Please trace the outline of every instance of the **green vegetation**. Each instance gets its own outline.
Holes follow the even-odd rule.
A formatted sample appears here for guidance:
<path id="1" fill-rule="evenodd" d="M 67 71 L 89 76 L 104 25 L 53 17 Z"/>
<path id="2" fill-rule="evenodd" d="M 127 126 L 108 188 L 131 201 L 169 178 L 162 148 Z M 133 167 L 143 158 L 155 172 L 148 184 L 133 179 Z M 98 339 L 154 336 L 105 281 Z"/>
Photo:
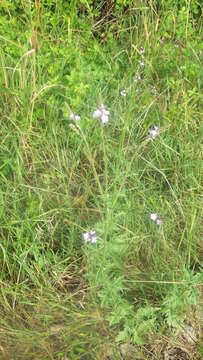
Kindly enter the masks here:
<path id="1" fill-rule="evenodd" d="M 0 199 L 0 359 L 72 360 L 163 359 L 201 359 L 203 351 L 201 333 L 203 315 L 201 308 L 201 287 L 203 283 L 201 225 L 202 212 L 201 195 L 201 160 L 202 62 L 203 49 L 201 8 L 199 1 L 95 1 L 35 0 L 2 0 L 0 7 Z M 103 102 L 110 113 L 108 122 L 104 124 L 98 119 L 93 118 L 93 113 Z M 97 231 L 97 243 L 85 242 L 82 235 L 91 230 Z M 70 111 L 81 116 L 79 121 L 70 120 Z M 153 221 L 157 213 L 161 223 Z"/>

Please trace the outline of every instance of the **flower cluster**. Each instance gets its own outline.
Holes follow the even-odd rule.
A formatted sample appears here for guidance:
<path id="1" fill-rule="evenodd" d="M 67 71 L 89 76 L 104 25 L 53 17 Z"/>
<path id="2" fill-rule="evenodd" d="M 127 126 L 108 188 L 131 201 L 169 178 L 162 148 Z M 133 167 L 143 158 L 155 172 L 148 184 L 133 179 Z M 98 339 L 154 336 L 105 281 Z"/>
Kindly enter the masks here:
<path id="1" fill-rule="evenodd" d="M 158 126 L 154 126 L 153 128 L 149 130 L 149 134 L 148 132 L 150 138 L 155 139 L 159 134 L 159 130 Z"/>
<path id="2" fill-rule="evenodd" d="M 100 119 L 101 123 L 103 124 L 108 123 L 109 119 L 110 112 L 105 108 L 104 104 L 101 104 L 99 108 L 95 110 L 93 114 L 93 118 L 96 119 L 96 118 Z"/>
<path id="3" fill-rule="evenodd" d="M 155 222 L 156 222 L 156 223 L 159 227 L 162 223 L 161 219 L 159 218 L 157 213 L 153 213 L 151 214 L 150 215 L 150 219 Z"/>
<path id="4" fill-rule="evenodd" d="M 74 120 L 72 121 L 76 122 L 80 120 L 80 116 L 79 115 L 75 115 L 72 111 L 70 111 L 70 115 L 69 116 L 70 120 Z"/>
<path id="5" fill-rule="evenodd" d="M 96 243 L 97 239 L 97 236 L 96 231 L 92 230 L 91 231 L 84 233 L 83 234 L 83 239 L 85 243 L 89 243 L 87 242 L 94 244 L 92 243 Z"/>

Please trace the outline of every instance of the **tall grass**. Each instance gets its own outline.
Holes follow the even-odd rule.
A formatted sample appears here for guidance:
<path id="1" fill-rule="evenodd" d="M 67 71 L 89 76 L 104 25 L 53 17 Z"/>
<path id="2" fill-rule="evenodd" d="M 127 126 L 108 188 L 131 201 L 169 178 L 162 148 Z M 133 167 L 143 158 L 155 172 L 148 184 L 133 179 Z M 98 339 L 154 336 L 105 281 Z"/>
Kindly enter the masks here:
<path id="1" fill-rule="evenodd" d="M 202 114 L 201 71 L 202 46 L 200 41 L 201 25 L 190 15 L 190 2 L 179 13 L 174 9 L 159 14 L 152 5 L 133 7 L 122 18 L 99 25 L 94 12 L 87 17 L 77 14 L 73 1 L 66 18 L 60 1 L 53 12 L 52 4 L 35 7 L 21 0 L 19 7 L 9 1 L 1 10 L 1 43 L 0 114 L 1 129 L 0 158 L 0 255 L 1 259 L 0 290 L 0 359 L 164 359 L 170 356 L 194 359 L 201 359 L 201 287 L 202 283 L 201 202 L 201 171 L 200 122 Z M 104 126 L 91 116 L 102 102 L 110 112 L 109 123 Z M 96 244 L 85 244 L 81 235 L 92 229 L 96 231 L 98 239 Z M 80 114 L 81 119 L 70 127 L 69 111 Z M 157 213 L 161 221 L 160 227 L 149 218 L 151 213 Z M 157 125 L 159 130 L 156 138 L 152 139 L 147 132 Z M 126 97 L 119 94 L 126 89 Z M 9 18 L 12 28 L 6 24 Z"/>

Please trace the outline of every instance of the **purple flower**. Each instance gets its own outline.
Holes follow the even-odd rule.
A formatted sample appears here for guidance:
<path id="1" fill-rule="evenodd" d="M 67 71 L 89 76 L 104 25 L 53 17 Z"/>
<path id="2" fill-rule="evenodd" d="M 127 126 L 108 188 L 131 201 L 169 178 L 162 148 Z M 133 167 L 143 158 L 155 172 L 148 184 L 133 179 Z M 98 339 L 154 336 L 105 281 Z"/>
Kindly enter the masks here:
<path id="1" fill-rule="evenodd" d="M 94 111 L 93 116 L 94 120 L 96 118 L 100 118 L 102 115 L 102 111 L 100 109 L 96 109 L 98 110 Z"/>
<path id="2" fill-rule="evenodd" d="M 103 113 L 101 117 L 101 122 L 104 124 L 108 122 L 109 120 L 109 115 L 104 113 Z"/>
<path id="3" fill-rule="evenodd" d="M 150 218 L 152 221 L 156 221 L 158 218 L 158 214 L 156 213 L 152 213 L 151 215 L 150 213 Z"/>
<path id="4" fill-rule="evenodd" d="M 74 115 L 74 114 L 71 110 L 69 116 L 70 120 L 71 120 L 75 122 L 76 122 L 80 120 L 80 116 L 78 115 Z"/>
<path id="5" fill-rule="evenodd" d="M 162 220 L 158 218 L 156 221 L 156 224 L 159 226 L 163 225 L 162 224 Z"/>
<path id="6" fill-rule="evenodd" d="M 84 233 L 83 234 L 83 240 L 86 242 L 88 242 L 90 237 L 88 232 Z"/>
<path id="7" fill-rule="evenodd" d="M 157 225 L 160 226 L 162 225 L 162 220 L 159 218 L 157 213 L 151 213 L 150 215 L 150 219 L 155 222 L 156 222 Z"/>
<path id="8" fill-rule="evenodd" d="M 92 230 L 91 231 L 83 233 L 83 236 L 82 234 L 84 242 L 87 243 L 89 242 L 93 244 L 94 242 L 95 244 L 97 240 L 97 236 L 96 231 Z"/>
<path id="9" fill-rule="evenodd" d="M 154 126 L 153 128 L 149 130 L 149 134 L 148 132 L 150 138 L 155 139 L 159 134 L 159 127 L 158 126 Z"/>
<path id="10" fill-rule="evenodd" d="M 110 113 L 105 107 L 104 104 L 101 104 L 99 108 L 95 110 L 93 114 L 93 118 L 96 119 L 96 118 L 100 119 L 101 123 L 104 124 L 108 122 L 109 121 L 109 117 Z"/>

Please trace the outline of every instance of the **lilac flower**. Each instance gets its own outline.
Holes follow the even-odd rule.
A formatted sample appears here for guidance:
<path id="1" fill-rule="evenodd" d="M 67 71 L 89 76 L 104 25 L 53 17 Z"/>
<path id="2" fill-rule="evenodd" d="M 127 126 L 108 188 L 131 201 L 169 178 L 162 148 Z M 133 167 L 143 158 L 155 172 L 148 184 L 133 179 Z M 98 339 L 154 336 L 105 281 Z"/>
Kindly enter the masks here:
<path id="1" fill-rule="evenodd" d="M 162 224 L 162 220 L 161 219 L 157 219 L 156 224 L 159 226 L 163 225 Z"/>
<path id="2" fill-rule="evenodd" d="M 157 213 L 154 213 L 150 214 L 150 219 L 153 221 L 157 221 L 158 217 L 158 214 Z"/>
<path id="3" fill-rule="evenodd" d="M 108 122 L 109 120 L 109 115 L 105 114 L 102 114 L 101 118 L 101 122 L 104 124 Z"/>
<path id="4" fill-rule="evenodd" d="M 99 118 L 102 123 L 103 124 L 107 123 L 109 121 L 109 117 L 110 113 L 105 107 L 104 104 L 101 104 L 99 108 L 94 111 L 93 116 L 94 119 Z"/>
<path id="5" fill-rule="evenodd" d="M 93 116 L 94 120 L 96 118 L 100 118 L 102 114 L 102 111 L 100 109 L 96 109 L 98 110 L 94 111 Z"/>
<path id="6" fill-rule="evenodd" d="M 148 132 L 150 138 L 154 139 L 158 136 L 159 132 L 159 130 L 158 126 L 154 126 L 153 128 L 149 130 L 149 134 Z"/>
<path id="7" fill-rule="evenodd" d="M 121 91 L 120 94 L 122 97 L 126 97 L 127 94 L 125 89 Z"/>
<path id="8" fill-rule="evenodd" d="M 84 233 L 83 234 L 83 239 L 85 243 L 88 243 L 89 242 L 93 244 L 94 242 L 95 244 L 97 240 L 97 236 L 96 231 L 92 230 L 91 231 Z"/>
<path id="9" fill-rule="evenodd" d="M 88 242 L 90 238 L 89 233 L 87 232 L 85 233 L 83 233 L 83 240 L 86 242 Z"/>
<path id="10" fill-rule="evenodd" d="M 75 122 L 76 122 L 80 120 L 80 116 L 79 115 L 75 115 L 75 120 L 74 118 Z"/>
<path id="11" fill-rule="evenodd" d="M 70 120 L 72 120 L 76 122 L 80 120 L 80 116 L 78 115 L 73 115 L 75 114 L 71 111 L 70 110 L 70 115 L 69 116 Z"/>
<path id="12" fill-rule="evenodd" d="M 96 243 L 97 240 L 97 236 L 96 231 L 91 230 L 90 233 L 91 242 L 94 243 Z"/>
<path id="13" fill-rule="evenodd" d="M 150 219 L 155 222 L 156 222 L 157 225 L 160 226 L 162 225 L 162 220 L 159 218 L 157 213 L 151 213 L 150 215 Z"/>

